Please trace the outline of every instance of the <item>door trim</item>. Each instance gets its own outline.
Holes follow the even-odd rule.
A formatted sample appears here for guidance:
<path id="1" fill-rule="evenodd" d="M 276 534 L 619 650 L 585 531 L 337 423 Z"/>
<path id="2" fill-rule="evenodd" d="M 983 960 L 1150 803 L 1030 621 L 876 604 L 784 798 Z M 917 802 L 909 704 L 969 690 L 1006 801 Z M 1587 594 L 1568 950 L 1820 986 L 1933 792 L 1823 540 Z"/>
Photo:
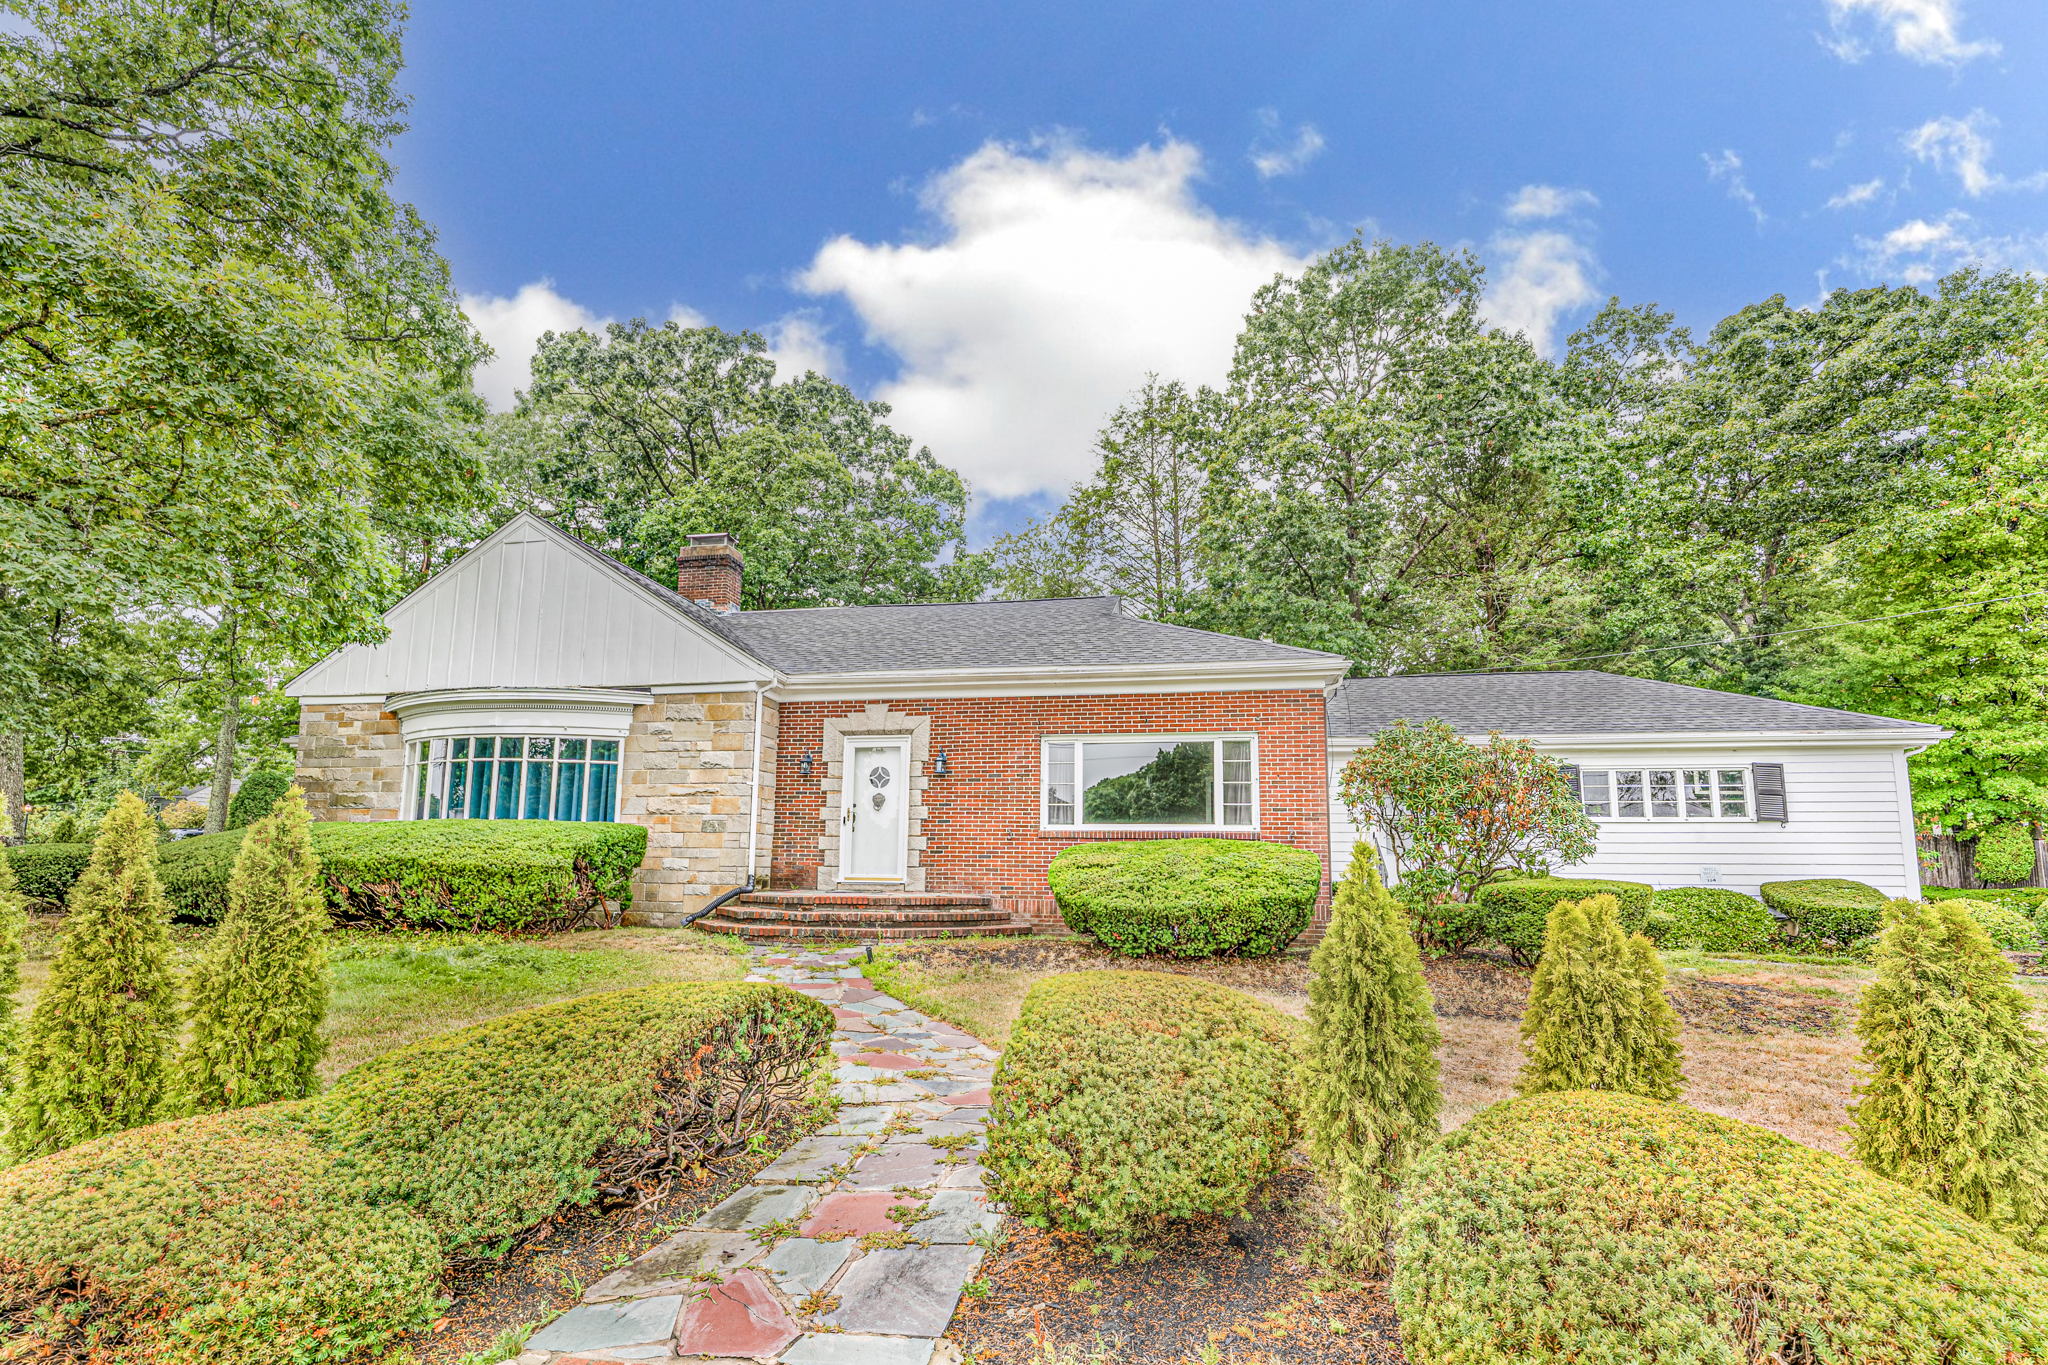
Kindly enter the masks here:
<path id="1" fill-rule="evenodd" d="M 908 735 L 850 735 L 845 738 L 841 772 L 845 775 L 841 803 L 842 822 L 854 808 L 854 754 L 857 747 L 894 749 L 899 754 L 902 789 L 894 874 L 884 876 L 852 876 L 845 872 L 851 861 L 851 835 L 843 833 L 840 885 L 906 885 L 908 878 L 909 846 L 914 780 L 912 746 Z"/>

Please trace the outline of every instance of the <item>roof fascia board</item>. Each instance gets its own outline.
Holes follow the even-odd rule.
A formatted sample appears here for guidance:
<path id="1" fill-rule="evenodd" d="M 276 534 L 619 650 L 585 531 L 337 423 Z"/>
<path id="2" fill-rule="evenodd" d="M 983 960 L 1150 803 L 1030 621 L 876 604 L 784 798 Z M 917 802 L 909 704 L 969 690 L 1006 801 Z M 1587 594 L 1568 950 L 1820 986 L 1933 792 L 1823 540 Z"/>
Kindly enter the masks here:
<path id="1" fill-rule="evenodd" d="M 1209 664 L 1094 666 L 897 671 L 849 674 L 791 674 L 769 693 L 775 700 L 867 700 L 922 697 L 1048 695 L 1068 693 L 1278 690 L 1327 688 L 1337 667 L 1317 664 L 1307 667 L 1293 660 Z"/>
<path id="2" fill-rule="evenodd" d="M 1586 748 L 1606 750 L 1653 749 L 1710 749 L 1736 746 L 1893 748 L 1903 746 L 1928 746 L 1953 733 L 1937 727 L 1889 730 L 1794 731 L 1732 731 L 1528 733 L 1501 731 L 1507 738 L 1524 739 L 1543 749 Z M 1360 748 L 1372 743 L 1372 735 L 1357 737 L 1331 736 L 1327 744 L 1332 750 Z M 1489 736 L 1482 733 L 1463 736 L 1471 742 L 1484 742 Z"/>

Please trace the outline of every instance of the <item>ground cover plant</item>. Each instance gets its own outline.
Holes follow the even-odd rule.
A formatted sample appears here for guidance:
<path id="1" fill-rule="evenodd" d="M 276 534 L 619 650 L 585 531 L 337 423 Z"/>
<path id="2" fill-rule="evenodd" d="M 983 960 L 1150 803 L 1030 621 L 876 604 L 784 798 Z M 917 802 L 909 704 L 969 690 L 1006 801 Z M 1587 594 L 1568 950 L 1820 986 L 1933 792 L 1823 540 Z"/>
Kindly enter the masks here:
<path id="1" fill-rule="evenodd" d="M 1633 1096 L 1562 1091 L 1496 1105 L 1450 1136 L 1419 1164 L 1399 1221 L 1394 1293 L 1409 1354 L 1419 1365 L 1604 1362 L 1650 1365 L 1750 1365 L 1762 1361 L 1948 1362 L 1952 1365 L 2008 1365 L 2048 1354 L 2048 1272 L 2011 1241 L 1913 1190 L 1879 1179 L 1846 1159 L 1801 1146 L 1764 1129 Z"/>
<path id="2" fill-rule="evenodd" d="M 491 1255 L 560 1206 L 588 1203 L 603 1189 L 637 1196 L 662 1180 L 672 1162 L 737 1149 L 803 1093 L 811 1063 L 831 1031 L 829 1010 L 797 993 L 766 984 L 652 986 L 542 1006 L 401 1049 L 355 1070 L 323 1096 L 121 1132 L 0 1173 L 0 1326 L 17 1346 L 157 1363 L 346 1360 L 420 1324 L 437 1305 L 436 1286 L 448 1259 Z"/>
<path id="3" fill-rule="evenodd" d="M 1849 946 L 1877 931 L 1886 897 L 1876 888 L 1851 880 L 1826 878 L 1764 882 L 1758 892 L 1767 905 L 1784 915 L 1801 940 Z"/>
<path id="4" fill-rule="evenodd" d="M 1205 981 L 1161 973 L 1098 970 L 1051 977 L 1032 988 L 992 1083 L 986 1164 L 992 1190 L 1013 1215 L 1035 1225 L 1080 1233 L 1113 1259 L 1149 1253 L 1148 1243 L 1180 1219 L 1241 1211 L 1280 1165 L 1296 1134 L 1292 1039 L 1296 1029 L 1278 1013 L 1234 991 Z"/>
<path id="5" fill-rule="evenodd" d="M 1517 963 L 1533 966 L 1542 956 L 1548 915 L 1559 902 L 1603 895 L 1615 898 L 1621 928 L 1632 933 L 1644 927 L 1654 890 L 1648 884 L 1607 880 L 1542 877 L 1505 879 L 1481 887 L 1477 894 L 1476 935 L 1507 949 Z"/>
<path id="6" fill-rule="evenodd" d="M 1065 848 L 1052 860 L 1047 878 L 1067 925 L 1124 954 L 1162 953 L 1178 957 L 1204 957 L 1222 954 L 1264 955 L 1280 951 L 1308 926 L 1321 885 L 1322 865 L 1316 853 L 1286 845 L 1246 840 L 1182 839 L 1095 842 Z"/>
<path id="7" fill-rule="evenodd" d="M 1641 929 L 1661 947 L 1697 949 L 1710 952 L 1767 953 L 1782 943 L 1782 933 L 1776 921 L 1761 901 L 1726 887 L 1699 887 L 1665 888 L 1654 892 Z"/>

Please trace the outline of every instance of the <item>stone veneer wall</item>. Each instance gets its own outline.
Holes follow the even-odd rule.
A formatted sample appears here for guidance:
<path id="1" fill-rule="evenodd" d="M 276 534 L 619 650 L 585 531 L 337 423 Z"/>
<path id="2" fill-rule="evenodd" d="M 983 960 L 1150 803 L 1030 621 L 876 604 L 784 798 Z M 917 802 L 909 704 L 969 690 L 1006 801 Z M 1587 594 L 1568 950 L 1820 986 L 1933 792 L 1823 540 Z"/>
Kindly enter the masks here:
<path id="1" fill-rule="evenodd" d="M 394 819 L 399 817 L 404 771 L 398 717 L 374 702 L 345 704 L 310 704 L 301 706 L 296 765 L 297 781 L 305 792 L 311 819 L 364 821 Z"/>
<path id="2" fill-rule="evenodd" d="M 719 894 L 744 883 L 749 818 L 764 819 L 758 854 L 765 871 L 772 827 L 772 782 L 763 782 L 763 811 L 751 813 L 754 710 L 757 699 L 752 691 L 665 694 L 635 709 L 623 753 L 619 820 L 644 825 L 649 831 L 647 857 L 636 877 L 629 923 L 673 926 Z M 766 702 L 761 746 L 764 766 L 773 773 L 777 708 Z"/>

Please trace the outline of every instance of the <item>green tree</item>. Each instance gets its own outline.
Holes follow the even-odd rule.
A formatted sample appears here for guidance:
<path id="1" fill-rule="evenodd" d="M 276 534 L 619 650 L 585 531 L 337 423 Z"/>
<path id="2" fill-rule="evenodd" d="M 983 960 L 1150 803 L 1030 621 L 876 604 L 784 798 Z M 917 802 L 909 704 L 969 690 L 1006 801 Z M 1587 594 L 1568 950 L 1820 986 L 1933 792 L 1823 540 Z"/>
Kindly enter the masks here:
<path id="1" fill-rule="evenodd" d="M 1505 871 L 1521 868 L 1536 876 L 1551 863 L 1572 864 L 1592 856 L 1596 834 L 1559 761 L 1538 753 L 1528 742 L 1492 735 L 1484 746 L 1467 742 L 1444 721 L 1432 718 L 1414 726 L 1403 720 L 1377 734 L 1340 770 L 1339 796 L 1359 830 L 1386 853 L 1404 899 L 1412 904 L 1441 901 L 1468 902 L 1479 887 Z"/>
<path id="2" fill-rule="evenodd" d="M 1527 1057 L 1516 1086 L 1519 1094 L 1585 1089 L 1631 1093 L 1658 1100 L 1674 1100 L 1681 1090 L 1676 1016 L 1663 996 L 1664 976 L 1653 946 L 1641 936 L 1625 937 L 1618 920 L 1618 901 L 1602 894 L 1580 902 L 1561 901 L 1549 911 L 1543 956 L 1536 969 L 1521 1029 Z"/>
<path id="3" fill-rule="evenodd" d="M 1257 292 L 1238 341 L 1227 397 L 1226 434 L 1208 475 L 1203 562 L 1217 626 L 1347 655 L 1365 672 L 1497 656 L 1524 637 L 1516 621 L 1525 599 L 1552 595 L 1546 581 L 1569 556 L 1560 537 L 1567 522 L 1553 505 L 1551 463 L 1567 457 L 1581 430 L 1551 371 L 1520 337 L 1485 332 L 1478 315 L 1482 271 L 1470 253 L 1354 240 Z"/>
<path id="4" fill-rule="evenodd" d="M 22 1035 L 8 1141 L 17 1157 L 34 1157 L 153 1120 L 159 1110 L 167 1058 L 176 1038 L 175 989 L 169 966 L 169 912 L 157 876 L 156 827 L 141 799 L 125 792 L 103 822 L 87 868 L 69 894 L 63 938 L 46 985 L 34 1006 Z"/>
<path id="5" fill-rule="evenodd" d="M 322 937 L 329 923 L 318 860 L 312 851 L 303 792 L 292 785 L 272 812 L 250 825 L 242 841 L 229 886 L 229 907 L 189 983 L 190 1036 L 178 1065 L 175 1090 L 183 1111 L 206 1112 L 310 1095 L 317 1087 L 316 1067 L 324 1048 L 320 1033 L 329 991 Z"/>
<path id="6" fill-rule="evenodd" d="M 1310 1155 L 1338 1206 L 1344 1245 L 1370 1267 L 1381 1267 L 1395 1191 L 1411 1162 L 1439 1135 L 1440 1079 L 1435 1050 L 1440 1035 L 1405 910 L 1361 860 L 1355 858 L 1336 890 L 1330 922 L 1311 959 L 1307 1042 L 1301 1067 L 1304 1121 Z"/>
<path id="7" fill-rule="evenodd" d="M 480 346 L 458 308 L 426 225 L 390 195 L 384 149 L 400 127 L 398 11 L 380 0 L 228 0 L 203 6 L 131 5 L 112 0 L 22 0 L 19 25 L 0 37 L 0 239 L 8 243 L 0 299 L 0 542 L 9 546 L 10 578 L 0 597 L 0 736 L 0 789 L 12 787 L 9 755 L 51 729 L 49 683 L 73 671 L 69 642 L 135 614 L 254 605 L 247 617 L 328 643 L 374 636 L 395 568 L 376 527 L 380 509 L 435 506 L 455 485 L 437 448 L 390 439 L 403 394 L 460 395 Z"/>
<path id="8" fill-rule="evenodd" d="M 2048 314 L 2041 335 L 2011 359 L 1981 368 L 1935 427 L 1943 470 L 1926 497 L 1908 502 L 1880 529 L 1854 545 L 1849 565 L 1856 587 L 1844 609 L 1851 618 L 1890 618 L 1831 632 L 1840 649 L 1811 671 L 1800 699 L 1941 724 L 1956 733 L 1910 760 L 1915 809 L 1925 825 L 1967 831 L 1995 824 L 2048 822 Z"/>
<path id="9" fill-rule="evenodd" d="M 20 987 L 22 962 L 25 950 L 24 937 L 28 921 L 26 903 L 6 854 L 0 851 L 0 1096 L 11 1087 L 16 1042 L 15 995 Z M 0 814 L 0 833 L 9 829 L 4 814 Z"/>
<path id="10" fill-rule="evenodd" d="M 2001 1228 L 2036 1247 L 2048 1245 L 2048 1043 L 2030 1026 L 2030 1004 L 2013 982 L 2013 969 L 1959 902 L 1890 902 L 1875 956 L 1876 976 L 1862 994 L 1856 1026 L 1869 1076 L 1850 1108 L 1852 1151 L 1870 1169 Z"/>
<path id="11" fill-rule="evenodd" d="M 675 555 L 692 532 L 731 531 L 746 556 L 745 606 L 753 609 L 974 597 L 984 582 L 980 558 L 966 552 L 963 535 L 967 490 L 959 475 L 886 425 L 887 410 L 812 372 L 780 383 L 759 335 L 636 321 L 608 326 L 603 337 L 586 331 L 543 335 L 534 359 L 532 387 L 520 396 L 519 419 L 543 424 L 550 439 L 541 445 L 513 436 L 501 464 L 508 484 L 576 532 L 662 582 L 673 579 Z"/>

